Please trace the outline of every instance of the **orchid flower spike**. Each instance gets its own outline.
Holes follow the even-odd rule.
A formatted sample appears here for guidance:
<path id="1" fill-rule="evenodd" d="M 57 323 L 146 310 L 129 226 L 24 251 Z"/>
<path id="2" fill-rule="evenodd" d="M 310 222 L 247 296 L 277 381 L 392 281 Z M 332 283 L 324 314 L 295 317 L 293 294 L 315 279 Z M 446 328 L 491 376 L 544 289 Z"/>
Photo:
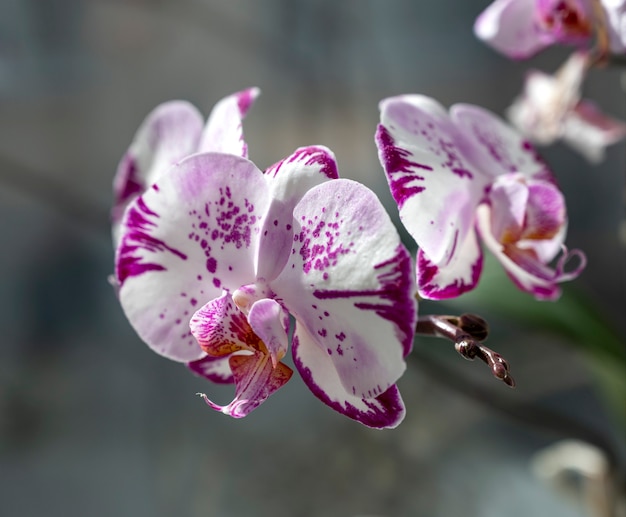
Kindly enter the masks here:
<path id="1" fill-rule="evenodd" d="M 538 71 L 532 71 L 527 75 L 522 95 L 514 101 L 507 114 L 514 126 L 533 142 L 543 145 L 550 144 L 560 138 L 586 157 L 591 163 L 599 163 L 604 157 L 606 147 L 622 140 L 626 135 L 626 124 L 604 114 L 590 101 L 581 99 L 581 88 L 588 66 L 589 54 L 575 51 L 553 77 Z"/>
<path id="2" fill-rule="evenodd" d="M 289 380 L 293 370 L 282 362 L 291 344 L 294 367 L 315 396 L 332 408 L 365 425 L 376 428 L 396 427 L 406 412 L 396 384 L 405 369 L 405 357 L 411 349 L 416 319 L 415 282 L 411 259 L 387 213 L 373 192 L 356 182 L 338 178 L 334 154 L 323 146 L 303 147 L 263 172 L 247 159 L 240 121 L 258 91 L 254 89 L 229 96 L 218 104 L 202 134 L 197 123 L 167 132 L 151 119 L 145 124 L 154 125 L 153 138 L 147 138 L 139 162 L 144 186 L 154 181 L 129 203 L 119 224 L 116 271 L 121 307 L 138 334 L 154 351 L 172 360 L 187 363 L 192 370 L 215 382 L 235 382 L 235 399 L 223 407 L 202 394 L 208 406 L 236 418 L 246 416 Z M 180 148 L 196 151 L 188 157 L 181 156 Z M 167 113 L 172 104 L 157 109 Z M 142 141 L 143 126 L 135 141 Z M 167 143 L 170 138 L 182 144 Z"/>
<path id="3" fill-rule="evenodd" d="M 381 120 L 376 135 L 379 157 L 385 171 L 392 195 L 399 207 L 401 221 L 418 244 L 417 267 L 418 294 L 424 298 L 443 299 L 456 297 L 474 288 L 482 272 L 483 256 L 478 237 L 499 260 L 509 276 L 519 288 L 543 300 L 556 300 L 561 293 L 557 283 L 575 278 L 585 266 L 585 255 L 579 251 L 568 252 L 563 244 L 567 225 L 565 202 L 553 176 L 529 143 L 497 116 L 477 106 L 459 104 L 452 107 L 449 113 L 433 99 L 419 95 L 405 95 L 381 101 Z M 572 272 L 565 272 L 565 265 L 572 256 L 578 257 L 580 263 Z M 563 250 L 554 270 L 548 264 Z"/>
<path id="4" fill-rule="evenodd" d="M 626 0 L 495 0 L 477 18 L 474 27 L 475 35 L 500 52 L 513 59 L 525 59 L 554 44 L 574 45 L 580 47 L 589 46 L 596 32 L 600 39 L 606 40 L 607 49 L 600 49 L 604 52 L 609 51 L 615 54 L 623 54 L 626 50 Z"/>

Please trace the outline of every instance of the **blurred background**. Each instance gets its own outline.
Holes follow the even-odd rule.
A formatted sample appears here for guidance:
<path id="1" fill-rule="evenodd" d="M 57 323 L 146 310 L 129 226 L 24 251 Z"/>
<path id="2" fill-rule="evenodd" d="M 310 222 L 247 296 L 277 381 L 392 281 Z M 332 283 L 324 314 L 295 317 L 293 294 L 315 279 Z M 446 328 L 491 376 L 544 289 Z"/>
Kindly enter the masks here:
<path id="1" fill-rule="evenodd" d="M 424 93 L 444 103 L 474 102 L 501 114 L 520 91 L 529 66 L 552 73 L 568 55 L 568 49 L 552 49 L 526 63 L 510 63 L 474 38 L 471 25 L 488 0 L 228 0 L 1 0 L 0 11 L 0 516 L 357 516 L 500 517 L 603 515 L 583 476 L 570 471 L 569 496 L 549 483 L 537 455 L 564 439 L 585 437 L 610 451 L 605 458 L 624 471 L 626 288 L 624 229 L 625 144 L 611 147 L 603 164 L 594 167 L 560 144 L 543 151 L 565 191 L 570 217 L 568 246 L 586 250 L 590 265 L 557 304 L 540 303 L 516 292 L 492 262 L 478 290 L 450 304 L 422 303 L 421 313 L 477 312 L 489 320 L 493 332 L 487 344 L 508 358 L 519 387 L 512 391 L 492 378 L 483 364 L 465 362 L 446 342 L 417 337 L 407 373 L 399 384 L 409 412 L 405 421 L 396 431 L 373 431 L 343 417 L 316 400 L 297 376 L 248 418 L 236 421 L 210 410 L 193 394 L 202 390 L 219 403 L 231 400 L 233 389 L 213 386 L 150 351 L 129 326 L 106 279 L 114 267 L 108 216 L 114 170 L 142 120 L 157 103 L 176 98 L 189 99 L 207 115 L 216 100 L 249 86 L 259 86 L 263 92 L 244 123 L 251 159 L 263 169 L 303 145 L 324 144 L 335 150 L 342 176 L 358 180 L 375 190 L 397 222 L 397 210 L 390 197 L 373 140 L 380 99 L 402 93 Z M 617 118 L 626 119 L 626 98 L 620 86 L 620 69 L 593 70 L 584 92 Z"/>

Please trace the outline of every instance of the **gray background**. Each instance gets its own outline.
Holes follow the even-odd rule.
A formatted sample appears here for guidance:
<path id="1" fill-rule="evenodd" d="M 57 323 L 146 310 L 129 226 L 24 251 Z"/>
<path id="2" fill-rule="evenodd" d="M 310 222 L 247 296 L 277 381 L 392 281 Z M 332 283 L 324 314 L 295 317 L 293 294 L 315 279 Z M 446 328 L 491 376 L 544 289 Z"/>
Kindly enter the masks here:
<path id="1" fill-rule="evenodd" d="M 118 161 L 144 116 L 158 103 L 174 98 L 188 99 L 206 113 L 219 98 L 246 87 L 258 85 L 263 92 L 244 124 L 251 158 L 263 169 L 302 145 L 325 144 L 335 151 L 342 176 L 357 179 L 376 191 L 395 218 L 396 212 L 377 158 L 373 138 L 381 98 L 402 93 L 425 93 L 445 104 L 471 101 L 501 114 L 518 92 L 528 66 L 553 71 L 568 54 L 565 49 L 553 49 L 527 63 L 510 63 L 474 38 L 471 28 L 475 16 L 489 3 L 485 0 L 391 0 L 387 1 L 203 0 L 1 0 L 0 15 L 0 516 L 265 516 L 563 516 L 587 516 L 582 504 L 565 500 L 534 477 L 528 465 L 534 453 L 564 436 L 525 425 L 452 386 L 438 367 L 450 368 L 490 391 L 515 413 L 516 404 L 530 401 L 573 416 L 623 444 L 622 432 L 597 391 L 586 361 L 565 338 L 546 334 L 514 319 L 490 319 L 494 332 L 489 344 L 507 354 L 519 386 L 514 392 L 492 380 L 482 365 L 465 362 L 442 342 L 418 338 L 408 371 L 399 384 L 409 411 L 406 421 L 395 431 L 371 431 L 333 412 L 318 401 L 297 377 L 246 419 L 235 421 L 209 410 L 193 393 L 206 390 L 214 400 L 227 402 L 232 389 L 211 386 L 147 349 L 130 328 L 107 281 L 113 259 L 108 224 L 112 178 Z M 610 148 L 606 162 L 594 167 L 560 144 L 544 151 L 567 197 L 570 214 L 569 246 L 586 250 L 590 264 L 575 287 L 624 337 L 626 308 L 623 240 L 625 145 Z M 616 69 L 592 71 L 585 89 L 604 109 L 626 120 L 626 104 Z M 443 312 L 460 309 L 424 303 L 423 311 Z M 481 311 L 480 307 L 463 305 L 461 310 Z"/>

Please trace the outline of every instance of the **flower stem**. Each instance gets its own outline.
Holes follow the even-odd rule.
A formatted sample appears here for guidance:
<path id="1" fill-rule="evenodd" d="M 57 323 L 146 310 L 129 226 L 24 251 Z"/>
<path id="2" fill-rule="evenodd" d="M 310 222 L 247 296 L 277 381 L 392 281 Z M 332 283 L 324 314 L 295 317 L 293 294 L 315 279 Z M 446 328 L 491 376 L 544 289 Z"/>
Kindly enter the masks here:
<path id="1" fill-rule="evenodd" d="M 479 358 L 488 365 L 495 377 L 511 387 L 515 387 L 515 382 L 510 373 L 509 363 L 498 353 L 485 346 L 482 342 L 488 335 L 488 325 L 480 316 L 469 314 L 464 314 L 460 316 L 438 315 L 419 316 L 416 328 L 416 334 L 446 338 L 454 343 L 456 351 L 465 359 L 472 360 Z"/>

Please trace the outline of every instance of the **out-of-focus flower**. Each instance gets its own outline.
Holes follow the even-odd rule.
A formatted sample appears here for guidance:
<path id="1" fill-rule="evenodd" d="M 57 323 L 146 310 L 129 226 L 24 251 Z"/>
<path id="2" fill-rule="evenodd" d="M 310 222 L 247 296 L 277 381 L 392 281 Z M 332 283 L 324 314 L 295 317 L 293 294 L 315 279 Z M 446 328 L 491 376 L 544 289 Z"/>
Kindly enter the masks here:
<path id="1" fill-rule="evenodd" d="M 590 101 L 581 99 L 581 88 L 587 68 L 588 58 L 587 53 L 577 52 L 572 54 L 558 72 L 553 76 L 537 71 L 532 71 L 527 75 L 523 93 L 514 101 L 507 114 L 512 123 L 527 137 L 534 142 L 543 145 L 551 144 L 558 139 L 562 139 L 585 156 L 589 161 L 597 163 L 603 159 L 606 147 L 619 141 L 626 136 L 626 124 L 605 115 Z"/>
<path id="2" fill-rule="evenodd" d="M 626 53 L 626 0 L 602 0 L 601 4 L 605 11 L 606 15 L 608 39 L 609 39 L 609 47 L 614 54 L 622 55 Z"/>
<path id="3" fill-rule="evenodd" d="M 532 294 L 538 299 L 554 300 L 561 294 L 557 283 L 577 277 L 585 265 L 584 255 L 580 251 L 567 252 L 563 245 L 567 223 L 565 203 L 552 175 L 531 146 L 516 131 L 490 112 L 475 106 L 459 104 L 452 107 L 449 115 L 441 105 L 432 99 L 421 95 L 405 95 L 381 101 L 381 121 L 376 136 L 379 154 L 393 196 L 399 207 L 401 220 L 420 248 L 417 257 L 418 292 L 423 297 L 433 299 L 453 298 L 477 286 L 484 260 L 477 235 L 499 260 L 509 276 L 519 288 Z M 580 264 L 572 273 L 564 272 L 565 263 L 573 255 L 579 256 Z M 565 251 L 554 269 L 548 265 L 561 251 Z"/>
<path id="4" fill-rule="evenodd" d="M 605 34 L 608 40 L 609 50 L 617 55 L 623 53 L 626 47 L 626 0 L 603 0 L 594 6 L 598 0 L 495 0 L 478 17 L 474 26 L 474 31 L 477 36 L 495 49 L 513 59 L 525 59 L 554 44 L 585 46 L 592 40 L 595 31 Z"/>
<path id="5" fill-rule="evenodd" d="M 404 358 L 411 348 L 416 320 L 415 285 L 410 256 L 379 200 L 366 186 L 338 177 L 334 155 L 321 145 L 301 148 L 263 173 L 245 157 L 245 144 L 237 132 L 235 151 L 193 154 L 171 167 L 127 207 L 120 229 L 120 238 L 116 256 L 116 271 L 121 305 L 138 334 L 152 349 L 170 359 L 187 363 L 196 372 L 218 382 L 236 382 L 235 399 L 223 407 L 204 397 L 209 406 L 233 417 L 244 417 L 289 380 L 293 371 L 281 361 L 289 348 L 290 315 L 295 320 L 292 343 L 294 365 L 311 391 L 328 406 L 366 425 L 379 428 L 394 427 L 403 419 L 405 408 L 395 383 L 406 368 Z M 224 131 L 216 123 L 215 134 L 227 134 L 241 119 L 242 109 L 223 119 Z"/>

